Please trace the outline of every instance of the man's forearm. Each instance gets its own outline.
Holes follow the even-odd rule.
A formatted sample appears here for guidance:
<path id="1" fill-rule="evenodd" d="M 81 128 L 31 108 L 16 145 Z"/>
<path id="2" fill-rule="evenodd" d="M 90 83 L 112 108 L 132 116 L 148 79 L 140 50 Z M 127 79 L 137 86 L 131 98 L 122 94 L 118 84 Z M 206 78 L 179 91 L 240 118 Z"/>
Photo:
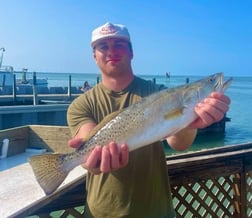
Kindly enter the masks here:
<path id="1" fill-rule="evenodd" d="M 193 142 L 195 138 L 197 133 L 197 129 L 186 128 L 182 130 L 174 135 L 167 138 L 167 141 L 171 148 L 172 148 L 178 151 L 182 151 L 185 150 L 189 148 Z"/>

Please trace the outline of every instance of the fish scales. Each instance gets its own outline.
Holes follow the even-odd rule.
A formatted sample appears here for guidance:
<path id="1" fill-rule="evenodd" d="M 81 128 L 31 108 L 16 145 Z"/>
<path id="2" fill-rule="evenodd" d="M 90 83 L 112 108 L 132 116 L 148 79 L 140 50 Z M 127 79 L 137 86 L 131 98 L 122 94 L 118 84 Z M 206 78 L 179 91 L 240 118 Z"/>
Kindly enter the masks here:
<path id="1" fill-rule="evenodd" d="M 134 150 L 152 143 L 156 141 L 165 139 L 167 137 L 176 133 L 186 127 L 197 118 L 194 108 L 198 102 L 205 98 L 213 91 L 219 91 L 223 92 L 231 84 L 231 78 L 223 84 L 223 73 L 218 73 L 192 83 L 187 84 L 170 89 L 165 89 L 144 98 L 138 102 L 130 106 L 123 110 L 110 114 L 99 124 L 95 127 L 84 141 L 83 145 L 74 152 L 69 154 L 52 154 L 40 155 L 31 157 L 29 161 L 38 182 L 46 194 L 54 192 L 73 168 L 85 162 L 89 155 L 96 145 L 106 145 L 110 142 L 113 141 L 120 145 L 124 143 L 128 145 L 130 151 Z"/>

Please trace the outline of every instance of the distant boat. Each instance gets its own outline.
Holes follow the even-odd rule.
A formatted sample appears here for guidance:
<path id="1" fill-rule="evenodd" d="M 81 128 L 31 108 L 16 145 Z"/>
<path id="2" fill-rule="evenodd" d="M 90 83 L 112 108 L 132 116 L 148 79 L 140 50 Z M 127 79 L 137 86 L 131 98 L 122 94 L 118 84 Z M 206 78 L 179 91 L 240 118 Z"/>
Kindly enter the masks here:
<path id="1" fill-rule="evenodd" d="M 19 71 L 14 71 L 14 68 L 11 66 L 4 66 L 2 65 L 3 61 L 3 53 L 5 52 L 5 48 L 1 47 L 3 48 L 0 48 L 0 51 L 2 51 L 0 57 L 0 87 L 5 88 L 3 87 L 8 87 L 13 86 L 15 80 L 15 82 L 17 87 L 20 86 L 31 86 L 34 84 L 38 85 L 39 86 L 47 86 L 48 84 L 47 78 L 43 79 L 36 79 L 36 77 L 34 77 L 31 79 L 27 79 L 26 76 L 28 69 L 24 68 L 21 72 Z M 14 80 L 15 76 L 18 73 L 22 73 L 22 77 L 23 78 Z"/>
<path id="2" fill-rule="evenodd" d="M 30 79 L 28 79 L 27 80 L 26 75 L 28 71 L 25 67 L 23 70 L 24 71 L 14 71 L 13 67 L 11 66 L 2 66 L 0 69 L 0 87 L 13 86 L 14 80 L 14 75 L 16 75 L 18 73 L 22 73 L 22 78 L 20 79 L 16 79 L 16 85 L 17 87 L 22 86 L 32 86 L 33 84 L 39 86 L 47 86 L 48 84 L 48 80 L 47 78 L 41 79 L 34 78 Z"/>

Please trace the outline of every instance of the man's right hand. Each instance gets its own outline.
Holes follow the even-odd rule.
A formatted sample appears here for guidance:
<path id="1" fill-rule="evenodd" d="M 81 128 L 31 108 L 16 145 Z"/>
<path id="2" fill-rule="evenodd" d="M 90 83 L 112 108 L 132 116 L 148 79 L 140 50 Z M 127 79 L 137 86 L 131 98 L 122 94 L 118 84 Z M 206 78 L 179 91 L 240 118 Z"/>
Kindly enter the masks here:
<path id="1" fill-rule="evenodd" d="M 116 170 L 125 167 L 128 163 L 129 157 L 129 153 L 128 146 L 125 144 L 120 145 L 120 147 L 114 142 L 110 142 L 108 145 L 102 146 L 97 145 L 92 151 L 88 157 L 86 162 L 84 164 L 83 162 L 83 167 L 87 169 L 89 171 L 95 174 L 103 173 L 107 173 L 113 170 Z M 83 143 L 82 138 L 74 138 L 68 141 L 69 146 L 74 147 L 72 148 L 77 148 Z"/>

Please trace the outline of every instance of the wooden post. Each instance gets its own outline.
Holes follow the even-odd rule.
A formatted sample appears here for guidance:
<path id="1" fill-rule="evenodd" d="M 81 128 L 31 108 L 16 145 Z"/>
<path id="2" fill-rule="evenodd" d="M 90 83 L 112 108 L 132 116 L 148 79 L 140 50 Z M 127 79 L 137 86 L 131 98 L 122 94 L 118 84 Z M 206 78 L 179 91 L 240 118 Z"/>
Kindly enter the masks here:
<path id="1" fill-rule="evenodd" d="M 33 84 L 36 85 L 37 85 L 36 72 L 33 72 Z"/>
<path id="2" fill-rule="evenodd" d="M 6 76 L 7 75 L 3 74 L 3 78 L 1 86 L 4 88 L 5 86 Z"/>
<path id="3" fill-rule="evenodd" d="M 37 87 L 36 76 L 36 72 L 33 72 L 33 87 L 32 85 L 33 91 L 33 105 L 38 105 L 39 104 L 37 96 Z"/>
<path id="4" fill-rule="evenodd" d="M 25 84 L 29 83 L 28 82 L 26 78 L 26 71 L 27 73 L 26 69 L 23 69 L 22 76 L 22 78 L 21 83 Z"/>
<path id="5" fill-rule="evenodd" d="M 71 93 L 72 95 L 71 91 L 72 93 L 71 86 L 71 75 L 69 75 L 68 88 L 68 97 L 70 101 L 71 99 Z"/>
<path id="6" fill-rule="evenodd" d="M 156 84 L 156 78 L 153 78 L 153 83 Z"/>
<path id="7" fill-rule="evenodd" d="M 17 75 L 13 74 L 13 87 L 12 85 L 13 89 L 12 92 L 13 96 L 13 100 L 14 106 L 16 103 L 16 99 L 17 101 L 16 96 L 17 92 L 16 91 L 16 76 Z"/>

